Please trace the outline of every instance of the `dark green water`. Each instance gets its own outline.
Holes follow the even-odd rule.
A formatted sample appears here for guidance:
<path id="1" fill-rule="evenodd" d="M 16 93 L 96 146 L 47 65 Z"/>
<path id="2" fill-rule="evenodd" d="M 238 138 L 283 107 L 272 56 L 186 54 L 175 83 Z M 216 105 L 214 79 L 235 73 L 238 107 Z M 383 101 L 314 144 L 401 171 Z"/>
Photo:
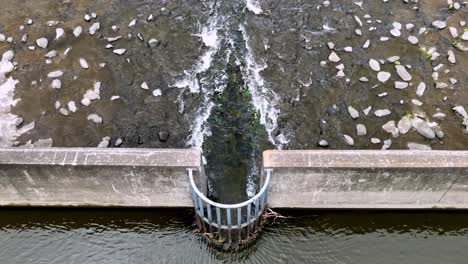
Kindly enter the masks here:
<path id="1" fill-rule="evenodd" d="M 74 210 L 68 209 L 1 209 L 0 214 L 0 264 L 73 263 L 111 263 L 115 264 L 144 263 L 358 263 L 362 264 L 385 263 L 465 263 L 468 256 L 468 214 L 460 212 L 359 212 L 355 211 L 339 212 L 328 211 L 312 212 L 287 211 L 281 213 L 292 217 L 283 222 L 267 226 L 258 240 L 248 248 L 238 251 L 225 252 L 211 247 L 198 235 L 194 233 L 192 210 L 147 210 L 85 209 Z"/>

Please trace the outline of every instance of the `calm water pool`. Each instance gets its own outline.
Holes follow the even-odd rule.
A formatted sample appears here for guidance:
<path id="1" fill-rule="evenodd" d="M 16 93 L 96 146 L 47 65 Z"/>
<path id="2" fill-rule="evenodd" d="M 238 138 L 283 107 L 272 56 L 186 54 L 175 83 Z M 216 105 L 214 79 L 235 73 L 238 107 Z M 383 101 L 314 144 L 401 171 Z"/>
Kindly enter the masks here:
<path id="1" fill-rule="evenodd" d="M 195 233 L 192 221 L 192 211 L 183 209 L 175 210 L 69 209 L 1 209 L 0 214 L 0 264 L 73 263 L 246 263 L 448 263 L 466 263 L 468 243 L 468 214 L 460 212 L 379 212 L 289 211 L 280 213 L 291 217 L 285 221 L 267 226 L 258 240 L 248 248 L 237 251 L 224 251 L 209 246 L 204 239 Z"/>

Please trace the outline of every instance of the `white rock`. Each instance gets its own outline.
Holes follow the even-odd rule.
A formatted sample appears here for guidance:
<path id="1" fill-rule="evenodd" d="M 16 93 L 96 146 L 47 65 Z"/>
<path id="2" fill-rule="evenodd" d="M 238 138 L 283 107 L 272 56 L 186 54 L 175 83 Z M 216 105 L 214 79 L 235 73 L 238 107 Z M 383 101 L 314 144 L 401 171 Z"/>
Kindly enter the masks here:
<path id="1" fill-rule="evenodd" d="M 419 118 L 413 119 L 412 124 L 412 125 L 418 132 L 420 134 L 426 138 L 429 139 L 433 139 L 436 137 L 435 133 L 431 127 L 428 123 L 428 122 L 423 120 Z"/>
<path id="2" fill-rule="evenodd" d="M 55 71 L 48 73 L 47 77 L 52 78 L 57 78 L 62 76 L 63 75 L 63 71 L 59 70 Z"/>
<path id="3" fill-rule="evenodd" d="M 113 53 L 119 55 L 123 55 L 126 51 L 126 49 L 115 49 L 114 48 Z"/>
<path id="4" fill-rule="evenodd" d="M 422 102 L 416 99 L 412 99 L 411 101 L 414 105 L 418 106 L 422 106 L 424 104 Z"/>
<path id="5" fill-rule="evenodd" d="M 120 96 L 117 96 L 115 95 L 111 97 L 110 100 L 112 101 L 116 100 L 120 98 Z"/>
<path id="6" fill-rule="evenodd" d="M 327 45 L 330 50 L 333 50 L 335 48 L 335 44 L 332 42 L 328 42 Z"/>
<path id="7" fill-rule="evenodd" d="M 461 39 L 462 39 L 466 41 L 468 41 L 468 31 L 466 31 L 462 34 Z"/>
<path id="8" fill-rule="evenodd" d="M 463 106 L 459 106 L 461 105 L 453 107 L 453 110 L 458 114 L 465 119 L 467 119 L 468 117 L 468 115 L 466 111 Z"/>
<path id="9" fill-rule="evenodd" d="M 370 45 L 370 40 L 366 40 L 366 41 L 363 45 L 363 49 L 368 49 Z"/>
<path id="10" fill-rule="evenodd" d="M 385 131 L 392 134 L 392 136 L 396 138 L 397 137 L 399 136 L 399 131 L 397 127 L 396 126 L 395 121 L 391 120 L 392 121 L 389 121 L 381 127 L 385 130 L 383 131 Z"/>
<path id="11" fill-rule="evenodd" d="M 90 21 L 91 20 L 91 16 L 89 14 L 85 14 L 84 19 L 86 21 Z"/>
<path id="12" fill-rule="evenodd" d="M 418 38 L 414 36 L 409 36 L 408 39 L 409 42 L 414 45 L 418 44 L 419 42 Z"/>
<path id="13" fill-rule="evenodd" d="M 353 53 L 353 48 L 349 46 L 345 47 L 344 46 L 344 51 L 347 52 L 351 53 L 352 51 Z"/>
<path id="14" fill-rule="evenodd" d="M 420 82 L 420 83 L 417 88 L 416 94 L 420 97 L 423 96 L 424 93 L 426 88 L 426 84 L 424 82 Z"/>
<path id="15" fill-rule="evenodd" d="M 96 23 L 93 23 L 91 27 L 90 26 L 89 31 L 90 35 L 94 35 L 100 28 L 100 23 L 98 22 L 94 22 Z"/>
<path id="16" fill-rule="evenodd" d="M 414 29 L 415 25 L 411 23 L 409 23 L 405 25 L 405 27 L 408 31 L 412 31 Z"/>
<path id="17" fill-rule="evenodd" d="M 147 20 L 148 22 L 153 21 L 154 18 L 153 14 L 150 14 L 147 18 Z"/>
<path id="18" fill-rule="evenodd" d="M 422 144 L 414 143 L 411 142 L 407 143 L 407 145 L 408 149 L 413 150 L 432 150 L 432 148 L 430 146 Z"/>
<path id="19" fill-rule="evenodd" d="M 128 26 L 131 27 L 135 26 L 137 22 L 137 19 L 133 19 L 129 24 Z"/>
<path id="20" fill-rule="evenodd" d="M 76 105 L 74 101 L 69 101 L 71 102 L 67 102 L 69 103 L 67 104 L 70 111 L 72 112 L 76 112 L 77 110 L 77 109 Z"/>
<path id="21" fill-rule="evenodd" d="M 382 150 L 385 150 L 390 148 L 392 144 L 392 140 L 390 139 L 388 139 L 384 141 L 382 148 Z"/>
<path id="22" fill-rule="evenodd" d="M 58 79 L 54 79 L 51 83 L 51 88 L 56 89 L 60 89 L 61 87 L 61 81 Z"/>
<path id="23" fill-rule="evenodd" d="M 27 33 L 23 34 L 23 35 L 21 39 L 21 42 L 26 43 L 27 43 L 28 38 L 28 34 Z"/>
<path id="24" fill-rule="evenodd" d="M 119 147 L 123 142 L 124 141 L 120 138 L 119 138 L 115 141 L 114 145 L 115 147 Z"/>
<path id="25" fill-rule="evenodd" d="M 449 27 L 449 31 L 452 37 L 453 38 L 457 38 L 458 36 L 458 32 L 456 28 L 454 27 Z"/>
<path id="26" fill-rule="evenodd" d="M 6 39 L 5 35 L 4 34 L 0 34 L 0 42 L 4 42 Z"/>
<path id="27" fill-rule="evenodd" d="M 69 115 L 68 109 L 67 111 L 65 108 L 60 108 L 59 111 L 62 115 L 67 116 Z"/>
<path id="28" fill-rule="evenodd" d="M 154 89 L 152 93 L 153 95 L 153 96 L 157 97 L 162 95 L 162 91 L 159 89 L 155 89 L 155 91 Z"/>
<path id="29" fill-rule="evenodd" d="M 383 117 L 391 114 L 391 111 L 387 109 L 380 109 L 378 110 L 377 110 L 373 113 L 378 117 Z"/>
<path id="30" fill-rule="evenodd" d="M 81 67 L 85 69 L 88 69 L 89 67 L 89 66 L 86 60 L 82 58 L 80 58 L 79 61 Z"/>
<path id="31" fill-rule="evenodd" d="M 380 144 L 381 142 L 381 140 L 377 138 L 371 138 L 371 143 L 376 144 Z"/>
<path id="32" fill-rule="evenodd" d="M 387 57 L 387 61 L 391 63 L 393 63 L 399 60 L 401 58 L 398 56 L 392 56 L 388 58 Z"/>
<path id="33" fill-rule="evenodd" d="M 110 144 L 110 137 L 106 136 L 107 137 L 102 138 L 101 142 L 98 144 L 97 148 L 107 148 Z"/>
<path id="34" fill-rule="evenodd" d="M 81 34 L 83 30 L 81 26 L 77 26 L 73 31 L 73 35 L 76 37 L 79 37 Z"/>
<path id="35" fill-rule="evenodd" d="M 33 24 L 33 20 L 32 19 L 28 19 L 27 21 L 27 25 L 32 25 Z"/>
<path id="36" fill-rule="evenodd" d="M 109 42 L 114 42 L 122 38 L 120 37 L 122 36 L 118 36 L 114 37 L 108 37 L 107 40 Z"/>
<path id="37" fill-rule="evenodd" d="M 410 85 L 406 82 L 403 82 L 397 81 L 394 83 L 394 87 L 397 89 L 404 89 L 408 87 Z"/>
<path id="38" fill-rule="evenodd" d="M 446 115 L 446 114 L 439 112 L 438 112 L 433 115 L 431 116 L 435 119 L 437 119 L 441 120 L 445 119 Z"/>
<path id="39" fill-rule="evenodd" d="M 413 78 L 412 77 L 409 73 L 404 66 L 400 65 L 395 65 L 395 70 L 396 68 L 397 73 L 400 77 L 402 79 L 405 81 L 409 81 Z"/>
<path id="40" fill-rule="evenodd" d="M 378 80 L 383 83 L 387 82 L 391 76 L 392 75 L 388 72 L 382 71 L 377 74 L 377 76 Z"/>
<path id="41" fill-rule="evenodd" d="M 411 121 L 408 117 L 405 117 L 401 118 L 397 125 L 398 129 L 401 134 L 405 134 L 410 130 L 412 125 Z"/>
<path id="42" fill-rule="evenodd" d="M 382 42 L 384 42 L 390 40 L 390 38 L 388 37 L 382 36 L 382 38 L 381 36 L 379 40 Z"/>
<path id="43" fill-rule="evenodd" d="M 349 146 L 354 146 L 354 141 L 352 137 L 348 135 L 344 134 L 343 133 L 344 142 Z"/>
<path id="44" fill-rule="evenodd" d="M 48 45 L 48 40 L 45 38 L 40 38 L 36 40 L 36 42 L 37 46 L 42 47 L 40 48 L 46 49 Z"/>
<path id="45" fill-rule="evenodd" d="M 367 134 L 367 130 L 365 126 L 366 125 L 361 124 L 357 124 L 356 127 L 357 135 L 359 136 L 363 136 Z"/>
<path id="46" fill-rule="evenodd" d="M 367 116 L 371 110 L 372 108 L 373 107 L 369 106 L 363 110 L 364 115 L 366 115 Z"/>
<path id="47" fill-rule="evenodd" d="M 13 50 L 9 50 L 5 52 L 2 55 L 2 60 L 7 61 L 11 61 L 13 59 L 14 55 L 14 54 Z"/>
<path id="48" fill-rule="evenodd" d="M 351 106 L 348 106 L 348 112 L 350 116 L 354 119 L 358 118 L 359 117 L 359 113 L 356 109 Z"/>
<path id="49" fill-rule="evenodd" d="M 463 28 L 466 24 L 466 21 L 462 20 L 459 22 L 460 27 L 461 25 Z"/>
<path id="50" fill-rule="evenodd" d="M 140 87 L 143 89 L 148 90 L 149 88 L 148 84 L 145 82 L 143 82 Z"/>
<path id="51" fill-rule="evenodd" d="M 56 101 L 55 104 L 55 109 L 57 109 L 57 110 L 61 107 L 61 103 L 58 101 Z"/>
<path id="52" fill-rule="evenodd" d="M 339 56 L 333 51 L 332 51 L 329 56 L 329 58 L 328 56 L 329 61 L 334 62 L 339 62 L 341 60 Z"/>
<path id="53" fill-rule="evenodd" d="M 52 58 L 56 56 L 57 56 L 57 52 L 56 50 L 52 50 L 50 51 L 46 54 L 45 55 L 46 58 Z"/>
<path id="54" fill-rule="evenodd" d="M 361 36 L 362 34 L 362 30 L 360 29 L 355 29 L 355 33 L 356 35 Z"/>
<path id="55" fill-rule="evenodd" d="M 96 114 L 90 114 L 89 116 L 88 114 L 87 120 L 91 120 L 93 122 L 97 124 L 102 124 L 103 122 L 103 121 L 102 117 Z"/>
<path id="56" fill-rule="evenodd" d="M 61 28 L 56 28 L 56 35 L 55 39 L 58 39 L 65 35 L 65 31 Z"/>
<path id="57" fill-rule="evenodd" d="M 402 24 L 398 22 L 393 22 L 392 25 L 395 29 L 400 30 L 402 29 Z"/>
<path id="58" fill-rule="evenodd" d="M 454 52 L 452 50 L 448 50 L 447 52 L 448 56 L 448 61 L 453 64 L 457 63 L 456 62 L 456 58 Z"/>
<path id="59" fill-rule="evenodd" d="M 370 80 L 368 78 L 363 76 L 364 77 L 361 77 L 360 76 L 359 81 L 363 82 L 367 82 Z"/>
<path id="60" fill-rule="evenodd" d="M 85 106 L 89 106 L 91 104 L 91 100 L 88 98 L 84 98 L 81 100 L 81 104 Z"/>
<path id="61" fill-rule="evenodd" d="M 381 68 L 379 63 L 378 61 L 374 59 L 370 59 L 369 62 L 368 62 L 371 69 L 377 72 L 380 71 L 380 67 Z"/>
<path id="62" fill-rule="evenodd" d="M 393 30 L 390 30 L 390 34 L 395 37 L 400 37 L 401 35 L 401 31 L 395 28 L 391 29 Z"/>
<path id="63" fill-rule="evenodd" d="M 439 89 L 443 89 L 448 88 L 448 84 L 444 82 L 436 82 L 436 83 L 435 87 Z"/>
<path id="64" fill-rule="evenodd" d="M 321 139 L 318 143 L 319 146 L 323 147 L 327 147 L 329 145 L 328 141 L 327 141 L 323 139 Z"/>
<path id="65" fill-rule="evenodd" d="M 446 21 L 436 20 L 437 21 L 433 21 L 432 24 L 435 27 L 439 29 L 442 29 L 446 27 L 447 26 Z"/>

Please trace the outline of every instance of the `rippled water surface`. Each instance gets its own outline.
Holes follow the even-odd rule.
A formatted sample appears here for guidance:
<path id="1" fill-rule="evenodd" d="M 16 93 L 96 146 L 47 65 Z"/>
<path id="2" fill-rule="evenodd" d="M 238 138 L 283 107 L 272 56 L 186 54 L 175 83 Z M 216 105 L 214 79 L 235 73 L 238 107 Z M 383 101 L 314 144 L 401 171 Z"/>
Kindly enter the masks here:
<path id="1" fill-rule="evenodd" d="M 196 234 L 192 222 L 192 210 L 105 210 L 101 209 L 71 210 L 60 209 L 46 210 L 16 209 L 1 209 L 0 214 L 0 264 L 71 263 L 252 263 L 359 263 L 363 264 L 380 263 L 466 263 L 468 242 L 468 214 L 461 213 L 400 212 L 396 213 L 376 212 L 281 212 L 290 217 L 285 221 L 267 226 L 258 240 L 247 248 L 237 251 L 224 251 L 209 246 L 200 235 Z"/>

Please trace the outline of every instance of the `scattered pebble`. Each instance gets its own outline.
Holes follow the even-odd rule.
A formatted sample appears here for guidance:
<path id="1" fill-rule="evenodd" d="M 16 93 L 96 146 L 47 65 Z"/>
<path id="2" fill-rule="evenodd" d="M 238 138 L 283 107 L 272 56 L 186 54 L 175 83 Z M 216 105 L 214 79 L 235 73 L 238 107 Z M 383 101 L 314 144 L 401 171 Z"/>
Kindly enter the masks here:
<path id="1" fill-rule="evenodd" d="M 352 106 L 348 106 L 348 111 L 349 115 L 353 118 L 351 119 L 357 119 L 359 116 L 359 112 L 354 108 Z"/>
<path id="2" fill-rule="evenodd" d="M 56 89 L 60 89 L 61 87 L 61 81 L 59 79 L 55 79 L 53 80 L 52 80 L 51 84 L 51 88 Z"/>
<path id="3" fill-rule="evenodd" d="M 444 29 L 447 25 L 448 24 L 444 21 L 438 20 L 434 21 L 431 24 L 435 27 L 439 29 Z"/>
<path id="4" fill-rule="evenodd" d="M 413 78 L 412 77 L 409 73 L 404 66 L 400 65 L 395 65 L 395 70 L 396 68 L 397 73 L 400 77 L 402 79 L 405 81 L 409 81 Z"/>
<path id="5" fill-rule="evenodd" d="M 110 137 L 106 136 L 107 137 L 103 137 L 101 141 L 98 145 L 97 148 L 107 148 L 110 144 Z"/>
<path id="6" fill-rule="evenodd" d="M 89 67 L 89 66 L 86 60 L 82 58 L 80 58 L 79 61 L 81 67 L 85 69 L 88 69 Z"/>
<path id="7" fill-rule="evenodd" d="M 137 22 L 137 19 L 133 19 L 129 24 L 128 26 L 131 27 L 135 26 Z"/>
<path id="8" fill-rule="evenodd" d="M 145 82 L 143 82 L 140 87 L 145 90 L 148 90 L 149 88 L 148 84 Z"/>
<path id="9" fill-rule="evenodd" d="M 392 75 L 388 72 L 382 71 L 377 74 L 377 76 L 378 80 L 383 83 L 387 82 L 391 76 Z"/>
<path id="10" fill-rule="evenodd" d="M 63 71 L 57 70 L 59 71 L 55 71 L 48 73 L 47 77 L 52 78 L 57 78 L 62 76 L 63 75 Z"/>
<path id="11" fill-rule="evenodd" d="M 79 37 L 81 34 L 83 30 L 81 26 L 77 26 L 73 31 L 73 35 L 76 37 Z"/>
<path id="12" fill-rule="evenodd" d="M 410 130 L 412 125 L 411 120 L 407 117 L 402 117 L 398 123 L 397 126 L 400 134 L 405 134 Z"/>
<path id="13" fill-rule="evenodd" d="M 378 117 L 383 117 L 391 114 L 391 111 L 387 109 L 380 109 L 378 110 L 377 110 L 373 113 Z"/>
<path id="14" fill-rule="evenodd" d="M 352 137 L 348 135 L 344 134 L 343 133 L 343 138 L 345 143 L 349 146 L 354 146 L 354 141 Z"/>
<path id="15" fill-rule="evenodd" d="M 408 87 L 410 85 L 406 82 L 403 82 L 397 81 L 394 83 L 394 87 L 397 89 L 404 89 Z"/>
<path id="16" fill-rule="evenodd" d="M 328 56 L 329 61 L 334 62 L 339 62 L 341 60 L 339 56 L 333 51 L 332 51 L 329 56 L 329 58 Z"/>
<path id="17" fill-rule="evenodd" d="M 409 142 L 408 144 L 407 142 L 407 145 L 408 149 L 413 150 L 432 150 L 432 148 L 430 146 L 422 144 Z"/>
<path id="18" fill-rule="evenodd" d="M 69 103 L 67 104 L 70 111 L 72 112 L 76 112 L 77 110 L 77 109 L 76 105 L 74 101 L 69 101 L 71 102 L 67 102 Z"/>
<path id="19" fill-rule="evenodd" d="M 162 91 L 159 89 L 155 89 L 155 91 L 154 89 L 152 93 L 153 95 L 153 96 L 157 97 L 162 95 Z"/>
<path id="20" fill-rule="evenodd" d="M 357 135 L 359 136 L 363 136 L 367 134 L 367 130 L 365 126 L 366 125 L 361 124 L 357 124 L 356 127 Z"/>
<path id="21" fill-rule="evenodd" d="M 67 116 L 69 115 L 68 109 L 67 111 L 65 108 L 60 108 L 59 111 L 62 115 Z"/>
<path id="22" fill-rule="evenodd" d="M 419 43 L 419 39 L 417 37 L 413 36 L 409 36 L 408 39 L 408 40 L 411 44 L 415 45 Z"/>
<path id="23" fill-rule="evenodd" d="M 61 28 L 56 28 L 56 35 L 55 39 L 59 39 L 65 35 L 65 31 Z"/>
<path id="24" fill-rule="evenodd" d="M 113 53 L 119 55 L 123 55 L 126 51 L 126 49 L 115 49 L 114 48 Z"/>
<path id="25" fill-rule="evenodd" d="M 380 67 L 381 68 L 379 63 L 378 61 L 374 59 L 370 59 L 369 61 L 369 65 L 371 69 L 377 72 L 380 71 Z"/>
<path id="26" fill-rule="evenodd" d="M 94 22 L 96 23 L 93 23 L 91 27 L 90 26 L 89 31 L 90 35 L 94 35 L 100 28 L 100 23 L 98 22 Z"/>
<path id="27" fill-rule="evenodd" d="M 42 47 L 40 48 L 46 49 L 48 45 L 48 40 L 45 38 L 40 38 L 36 40 L 36 42 L 37 46 Z"/>
<path id="28" fill-rule="evenodd" d="M 89 116 L 88 114 L 87 120 L 89 120 L 97 124 L 102 124 L 103 122 L 103 121 L 102 117 L 96 114 L 90 114 Z"/>

